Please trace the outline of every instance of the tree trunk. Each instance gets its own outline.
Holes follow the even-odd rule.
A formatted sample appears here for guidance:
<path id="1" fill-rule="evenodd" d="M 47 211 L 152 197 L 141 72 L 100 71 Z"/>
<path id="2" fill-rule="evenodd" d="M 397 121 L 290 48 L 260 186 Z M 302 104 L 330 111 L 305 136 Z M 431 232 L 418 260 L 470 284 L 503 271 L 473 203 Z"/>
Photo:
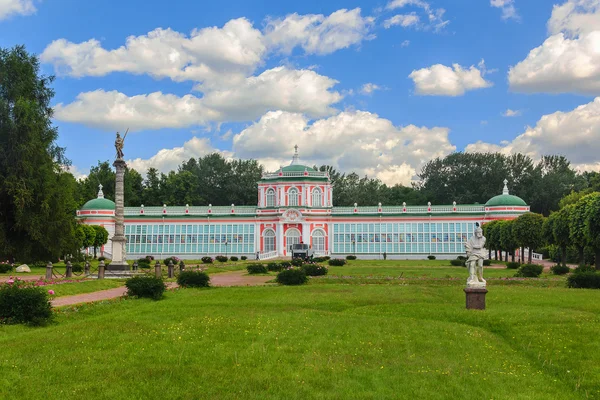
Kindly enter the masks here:
<path id="1" fill-rule="evenodd" d="M 497 260 L 498 260 L 498 252 L 497 248 L 494 252 L 494 259 Z"/>
<path id="2" fill-rule="evenodd" d="M 578 259 L 578 263 L 580 266 L 585 264 L 584 253 L 584 247 L 582 246 L 578 248 L 579 254 Z"/>
<path id="3" fill-rule="evenodd" d="M 505 260 L 503 261 L 508 262 L 509 256 L 509 251 L 505 251 Z"/>
<path id="4" fill-rule="evenodd" d="M 600 248 L 597 248 L 595 254 L 595 266 L 597 271 L 600 271 Z"/>
<path id="5" fill-rule="evenodd" d="M 98 258 L 96 257 L 97 255 L 96 250 L 97 252 L 97 249 L 94 245 L 93 249 L 94 251 L 94 259 Z"/>
<path id="6" fill-rule="evenodd" d="M 489 252 L 488 259 L 492 259 L 492 250 L 490 249 L 488 249 L 488 254 Z"/>
<path id="7" fill-rule="evenodd" d="M 567 254 L 566 246 L 562 246 L 564 247 L 561 247 L 561 251 L 562 265 L 565 266 L 566 266 L 566 262 Z"/>
<path id="8" fill-rule="evenodd" d="M 515 262 L 515 251 L 516 253 L 515 249 L 513 249 L 511 254 L 512 262 Z"/>
<path id="9" fill-rule="evenodd" d="M 528 263 L 531 264 L 532 262 L 532 252 L 533 254 L 532 248 L 529 248 L 528 251 Z"/>

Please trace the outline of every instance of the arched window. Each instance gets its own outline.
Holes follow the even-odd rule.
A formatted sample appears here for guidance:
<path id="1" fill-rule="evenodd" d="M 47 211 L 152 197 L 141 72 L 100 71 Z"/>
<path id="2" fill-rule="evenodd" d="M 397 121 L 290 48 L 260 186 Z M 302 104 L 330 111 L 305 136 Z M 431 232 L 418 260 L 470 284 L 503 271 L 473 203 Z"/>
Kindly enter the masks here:
<path id="1" fill-rule="evenodd" d="M 298 190 L 295 188 L 291 188 L 288 192 L 288 205 L 291 206 L 298 206 Z"/>
<path id="2" fill-rule="evenodd" d="M 269 207 L 274 207 L 275 205 L 275 191 L 271 188 L 267 190 L 266 197 L 266 206 Z"/>
<path id="3" fill-rule="evenodd" d="M 269 229 L 264 231 L 263 236 L 263 246 L 264 252 L 268 252 L 275 251 L 276 249 L 276 240 L 275 233 L 273 230 Z"/>
<path id="4" fill-rule="evenodd" d="M 294 228 L 291 228 L 286 231 L 286 241 L 287 249 L 290 250 L 290 246 L 295 244 L 299 244 L 301 241 L 301 236 L 300 231 Z"/>
<path id="5" fill-rule="evenodd" d="M 324 254 L 325 252 L 325 234 L 322 230 L 318 229 L 312 232 L 312 247 L 315 253 L 318 254 Z"/>
<path id="6" fill-rule="evenodd" d="M 312 207 L 321 207 L 323 206 L 322 201 L 322 192 L 320 188 L 314 188 L 312 192 Z"/>

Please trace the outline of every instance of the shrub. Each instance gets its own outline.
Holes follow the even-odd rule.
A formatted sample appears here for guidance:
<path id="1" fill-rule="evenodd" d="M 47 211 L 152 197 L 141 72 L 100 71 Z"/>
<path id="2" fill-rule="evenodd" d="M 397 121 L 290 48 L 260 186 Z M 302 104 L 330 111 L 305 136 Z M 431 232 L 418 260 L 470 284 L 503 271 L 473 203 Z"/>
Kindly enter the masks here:
<path id="1" fill-rule="evenodd" d="M 7 263 L 0 263 L 0 273 L 6 273 L 12 271 L 13 267 L 11 264 Z"/>
<path id="2" fill-rule="evenodd" d="M 236 256 L 231 256 L 230 259 L 232 262 L 236 262 L 238 261 L 238 257 Z"/>
<path id="3" fill-rule="evenodd" d="M 516 277 L 532 277 L 536 278 L 540 276 L 543 270 L 543 266 L 535 264 L 524 264 L 519 268 L 517 272 Z"/>
<path id="4" fill-rule="evenodd" d="M 426 257 L 430 260 L 436 260 L 436 256 L 432 255 L 428 255 L 430 256 Z"/>
<path id="5" fill-rule="evenodd" d="M 305 284 L 308 280 L 306 273 L 302 269 L 298 268 L 290 268 L 282 271 L 278 274 L 276 278 L 277 282 L 283 285 L 300 285 Z"/>
<path id="6" fill-rule="evenodd" d="M 485 260 L 483 260 L 483 266 L 491 266 L 491 260 L 487 259 Z"/>
<path id="7" fill-rule="evenodd" d="M 178 285 L 182 287 L 209 287 L 210 277 L 205 272 L 189 270 L 190 271 L 183 271 L 178 275 L 177 280 Z"/>
<path id="8" fill-rule="evenodd" d="M 600 273 L 587 271 L 589 272 L 583 272 L 571 274 L 567 279 L 567 286 L 571 288 L 581 288 L 600 289 Z"/>
<path id="9" fill-rule="evenodd" d="M 260 263 L 252 263 L 254 264 L 249 264 L 246 268 L 249 274 L 255 274 L 268 273 L 267 267 L 264 265 Z"/>
<path id="10" fill-rule="evenodd" d="M 328 272 L 328 268 L 324 266 L 317 264 L 305 264 L 301 267 L 307 276 L 319 276 L 326 275 Z"/>
<path id="11" fill-rule="evenodd" d="M 358 258 L 354 255 L 347 255 L 346 258 L 346 260 L 355 260 Z"/>
<path id="12" fill-rule="evenodd" d="M 518 262 L 507 262 L 506 266 L 508 270 L 509 269 L 517 269 L 522 265 Z"/>
<path id="13" fill-rule="evenodd" d="M 468 257 L 464 256 L 460 255 L 462 256 L 457 256 L 457 260 L 465 261 L 468 259 L 466 258 Z"/>
<path id="14" fill-rule="evenodd" d="M 247 260 L 247 256 L 242 256 L 239 258 L 243 261 Z"/>
<path id="15" fill-rule="evenodd" d="M 568 266 L 565 266 L 558 264 L 553 266 L 549 269 L 551 270 L 553 274 L 558 275 L 563 275 L 568 273 L 572 271 L 571 270 Z"/>
<path id="16" fill-rule="evenodd" d="M 203 264 L 212 264 L 214 260 L 210 257 L 208 256 L 204 256 L 206 257 L 202 257 L 201 260 Z"/>
<path id="17" fill-rule="evenodd" d="M 106 257 L 102 256 L 101 256 L 96 259 L 99 261 L 106 261 Z"/>
<path id="18" fill-rule="evenodd" d="M 450 264 L 453 266 L 466 266 L 465 261 L 457 258 L 457 259 L 450 260 Z"/>
<path id="19" fill-rule="evenodd" d="M 168 266 L 170 262 L 172 262 L 174 266 L 178 264 L 180 260 L 178 257 L 174 256 L 171 257 L 167 258 L 164 261 L 165 266 Z"/>
<path id="20" fill-rule="evenodd" d="M 328 260 L 324 257 L 315 257 L 311 260 L 316 263 L 321 263 L 326 261 Z"/>
<path id="21" fill-rule="evenodd" d="M 0 284 L 0 323 L 15 324 L 21 323 L 31 325 L 44 325 L 52 320 L 52 312 L 51 305 L 48 298 L 48 292 L 41 287 L 36 287 L 34 282 L 15 281 L 9 280 L 10 283 Z"/>
<path id="22" fill-rule="evenodd" d="M 291 265 L 294 266 L 298 266 L 296 267 L 302 266 L 304 261 L 300 258 L 295 258 L 291 260 Z"/>
<path id="23" fill-rule="evenodd" d="M 344 266 L 347 262 L 346 260 L 342 259 L 331 259 L 327 261 L 330 266 Z"/>
<path id="24" fill-rule="evenodd" d="M 226 256 L 219 255 L 215 257 L 216 260 L 222 263 L 226 262 L 227 260 L 228 262 L 228 257 Z"/>
<path id="25" fill-rule="evenodd" d="M 267 266 L 268 271 L 273 271 L 277 272 L 282 270 L 283 268 L 280 264 L 272 262 L 270 263 L 268 263 Z"/>
<path id="26" fill-rule="evenodd" d="M 140 297 L 151 298 L 155 300 L 161 299 L 166 288 L 166 286 L 162 279 L 151 276 L 136 276 L 126 280 L 125 285 L 127 289 L 127 295 Z"/>
<path id="27" fill-rule="evenodd" d="M 574 269 L 573 273 L 579 273 L 596 272 L 596 270 L 593 266 L 589 265 L 581 265 Z"/>
<path id="28" fill-rule="evenodd" d="M 73 264 L 72 267 L 72 272 L 77 273 L 83 272 L 83 266 L 82 266 L 79 264 Z"/>
<path id="29" fill-rule="evenodd" d="M 326 256 L 323 258 L 327 261 L 331 259 L 331 257 L 330 256 Z"/>
<path id="30" fill-rule="evenodd" d="M 283 269 L 288 268 L 292 266 L 291 262 L 285 261 L 281 262 L 280 264 Z"/>

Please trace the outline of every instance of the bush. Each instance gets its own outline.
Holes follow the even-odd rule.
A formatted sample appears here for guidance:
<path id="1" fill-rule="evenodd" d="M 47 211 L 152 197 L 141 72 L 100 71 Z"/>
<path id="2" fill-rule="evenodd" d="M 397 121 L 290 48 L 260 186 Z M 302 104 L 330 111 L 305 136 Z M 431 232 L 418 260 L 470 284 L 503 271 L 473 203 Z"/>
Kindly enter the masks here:
<path id="1" fill-rule="evenodd" d="M 465 261 L 457 258 L 457 259 L 450 260 L 450 264 L 453 266 L 466 266 Z"/>
<path id="2" fill-rule="evenodd" d="M 283 269 L 288 268 L 292 266 L 291 262 L 285 261 L 281 262 L 280 264 Z"/>
<path id="3" fill-rule="evenodd" d="M 326 261 L 328 260 L 324 257 L 316 257 L 312 258 L 312 261 L 316 263 L 321 263 Z"/>
<path id="4" fill-rule="evenodd" d="M 327 261 L 331 259 L 331 257 L 330 256 L 326 256 L 323 258 Z"/>
<path id="5" fill-rule="evenodd" d="M 355 260 L 358 258 L 354 255 L 347 255 L 346 258 L 346 260 Z"/>
<path id="6" fill-rule="evenodd" d="M 507 262 L 506 266 L 508 270 L 509 269 L 517 269 L 522 265 L 518 262 Z"/>
<path id="7" fill-rule="evenodd" d="M 291 260 L 291 264 L 292 266 L 296 266 L 298 267 L 302 266 L 304 261 L 300 258 L 295 258 Z"/>
<path id="8" fill-rule="evenodd" d="M 346 260 L 342 259 L 331 259 L 327 261 L 330 266 L 344 266 L 347 262 Z"/>
<path id="9" fill-rule="evenodd" d="M 170 262 L 172 262 L 174 266 L 178 264 L 180 260 L 178 257 L 174 256 L 171 257 L 167 258 L 164 261 L 165 266 L 168 266 Z"/>
<path id="10" fill-rule="evenodd" d="M 231 256 L 230 259 L 232 262 L 236 262 L 238 261 L 238 257 L 236 256 Z"/>
<path id="11" fill-rule="evenodd" d="M 305 264 L 301 267 L 307 276 L 319 276 L 326 275 L 328 272 L 328 268 L 324 266 L 316 264 Z"/>
<path id="12" fill-rule="evenodd" d="M 281 271 L 283 268 L 280 264 L 272 262 L 270 263 L 268 263 L 267 266 L 268 271 L 272 271 L 277 272 Z"/>
<path id="13" fill-rule="evenodd" d="M 590 265 L 581 265 L 574 269 L 573 273 L 579 273 L 596 272 L 596 268 Z"/>
<path id="14" fill-rule="evenodd" d="M 0 263 L 0 273 L 6 273 L 12 271 L 13 267 L 11 264 L 7 263 Z"/>
<path id="15" fill-rule="evenodd" d="M 73 264 L 72 267 L 72 272 L 77 273 L 83 272 L 84 268 L 79 264 Z"/>
<path id="16" fill-rule="evenodd" d="M 572 271 L 571 270 L 568 266 L 565 266 L 558 264 L 553 266 L 549 269 L 551 270 L 553 274 L 558 275 L 563 275 L 568 273 Z"/>
<path id="17" fill-rule="evenodd" d="M 308 280 L 306 273 L 302 269 L 298 268 L 290 268 L 282 271 L 278 274 L 276 278 L 277 282 L 283 285 L 300 285 L 305 284 Z"/>
<path id="18" fill-rule="evenodd" d="M 583 272 L 571 274 L 567 279 L 567 286 L 571 288 L 581 288 L 600 289 L 600 273 L 587 271 L 589 272 Z"/>
<path id="19" fill-rule="evenodd" d="M 162 279 L 151 276 L 136 276 L 126 280 L 125 285 L 127 289 L 127 295 L 140 297 L 151 298 L 155 300 L 161 299 L 166 288 L 166 286 Z"/>
<path id="20" fill-rule="evenodd" d="M 267 267 L 264 265 L 259 263 L 255 263 L 253 264 L 249 264 L 246 268 L 249 274 L 255 274 L 268 273 Z"/>
<path id="21" fill-rule="evenodd" d="M 243 261 L 247 260 L 247 256 L 242 256 L 239 258 Z"/>
<path id="22" fill-rule="evenodd" d="M 228 262 L 228 257 L 226 256 L 219 255 L 215 257 L 216 260 L 222 263 L 226 262 L 227 260 Z"/>
<path id="23" fill-rule="evenodd" d="M 189 270 L 180 272 L 177 278 L 177 282 L 179 286 L 184 287 L 209 287 L 210 277 L 205 272 Z"/>
<path id="24" fill-rule="evenodd" d="M 491 260 L 487 259 L 485 260 L 483 260 L 483 266 L 491 266 Z"/>
<path id="25" fill-rule="evenodd" d="M 457 256 L 456 260 L 457 259 L 458 260 L 465 261 L 468 259 L 466 258 L 468 257 L 464 256 L 460 255 L 462 256 Z"/>
<path id="26" fill-rule="evenodd" d="M 430 260 L 436 260 L 436 256 L 432 255 L 428 255 L 430 256 L 426 257 Z"/>
<path id="27" fill-rule="evenodd" d="M 102 256 L 101 256 L 96 259 L 99 261 L 106 261 L 106 257 Z"/>
<path id="28" fill-rule="evenodd" d="M 516 277 L 532 277 L 536 278 L 540 276 L 543 270 L 543 266 L 535 264 L 524 264 L 519 268 L 517 272 Z"/>
<path id="29" fill-rule="evenodd" d="M 206 257 L 202 257 L 201 260 L 203 264 L 212 264 L 214 260 L 210 257 L 208 256 L 204 256 Z"/>
<path id="30" fill-rule="evenodd" d="M 41 287 L 37 287 L 33 282 L 15 281 L 11 283 L 0 284 L 0 323 L 13 324 L 21 323 L 31 325 L 44 325 L 51 321 L 53 316 L 50 301 L 49 303 L 48 292 Z"/>

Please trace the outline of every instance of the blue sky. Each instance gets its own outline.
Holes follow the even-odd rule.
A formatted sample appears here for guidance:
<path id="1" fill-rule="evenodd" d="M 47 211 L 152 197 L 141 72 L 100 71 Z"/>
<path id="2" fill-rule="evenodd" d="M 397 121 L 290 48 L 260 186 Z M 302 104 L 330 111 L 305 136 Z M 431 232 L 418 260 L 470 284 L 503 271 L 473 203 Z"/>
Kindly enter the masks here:
<path id="1" fill-rule="evenodd" d="M 520 0 L 260 1 L 230 1 L 224 4 L 202 1 L 106 1 L 101 2 L 9 0 L 0 10 L 0 47 L 10 47 L 20 43 L 41 56 L 43 73 L 56 74 L 54 103 L 58 105 L 55 121 L 76 173 L 84 174 L 98 161 L 114 158 L 114 133 L 130 127 L 124 155 L 142 174 L 149 165 L 166 172 L 185 159 L 220 150 L 226 157 L 257 158 L 270 170 L 289 161 L 295 142 L 299 144 L 301 157 L 308 163 L 325 163 L 377 177 L 388 183 L 409 183 L 426 160 L 455 150 L 524 152 L 535 157 L 548 153 L 565 154 L 580 169 L 600 169 L 600 127 L 600 57 L 600 0 Z M 159 28 L 172 30 L 160 41 L 149 39 Z M 135 37 L 136 44 L 126 44 L 127 37 Z M 376 89 L 366 94 L 364 84 Z M 190 46 L 192 35 L 199 40 Z"/>

